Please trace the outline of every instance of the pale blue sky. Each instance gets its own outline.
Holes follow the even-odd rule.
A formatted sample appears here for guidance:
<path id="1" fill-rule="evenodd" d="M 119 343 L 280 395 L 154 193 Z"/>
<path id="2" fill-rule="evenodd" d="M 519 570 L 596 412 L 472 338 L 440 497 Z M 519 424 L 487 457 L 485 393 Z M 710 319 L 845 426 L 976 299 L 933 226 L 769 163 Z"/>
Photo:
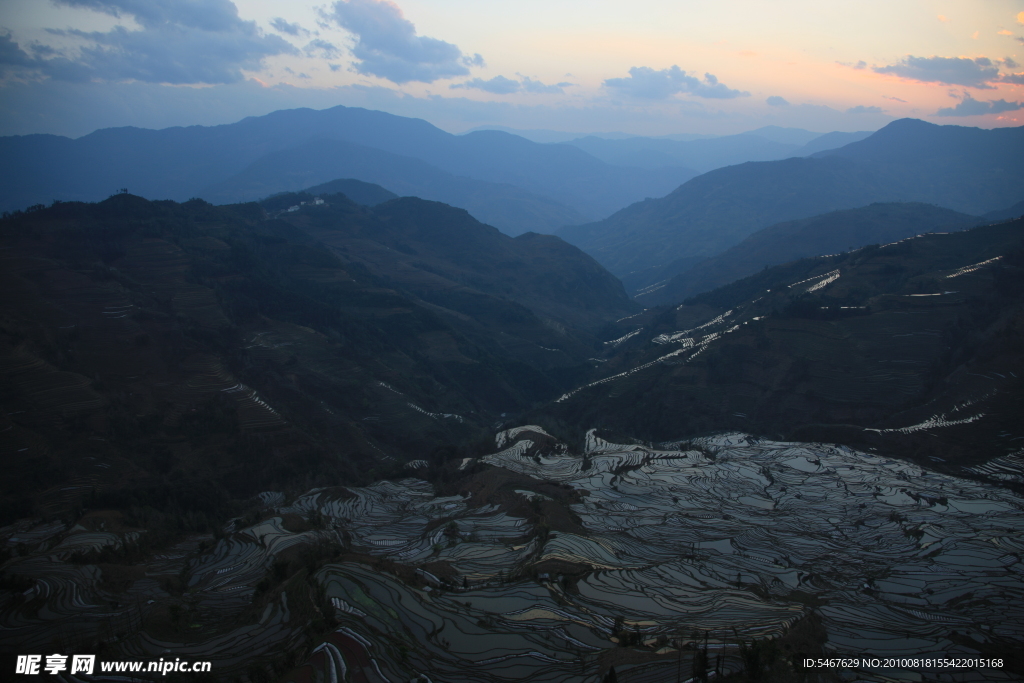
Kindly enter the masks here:
<path id="1" fill-rule="evenodd" d="M 454 133 L 484 125 L 590 132 L 621 131 L 638 134 L 731 133 L 771 124 L 822 131 L 876 129 L 894 118 L 911 116 L 936 122 L 987 127 L 1024 124 L 1024 4 L 1019 1 L 866 0 L 853 4 L 800 0 L 723 0 L 716 2 L 573 0 L 397 0 L 340 0 L 320 4 L 271 0 L 4 0 L 0 4 L 0 135 L 48 132 L 77 136 L 101 127 L 128 125 L 149 127 L 225 123 L 290 107 L 363 106 L 426 119 Z"/>

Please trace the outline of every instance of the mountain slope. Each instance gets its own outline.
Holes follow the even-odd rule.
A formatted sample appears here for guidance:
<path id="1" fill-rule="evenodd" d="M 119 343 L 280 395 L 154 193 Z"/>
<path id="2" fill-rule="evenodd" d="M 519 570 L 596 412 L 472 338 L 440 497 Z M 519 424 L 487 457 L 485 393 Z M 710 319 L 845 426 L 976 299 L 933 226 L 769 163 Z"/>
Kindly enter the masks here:
<path id="1" fill-rule="evenodd" d="M 755 231 L 776 223 L 879 202 L 922 202 L 977 215 L 1019 201 L 1019 189 L 1024 183 L 1024 127 L 981 130 L 904 120 L 894 122 L 864 140 L 810 157 L 751 163 L 718 169 L 689 181 L 664 198 L 635 204 L 598 223 L 564 228 L 557 234 L 588 252 L 624 282 L 628 292 L 659 283 L 728 248 Z"/>
<path id="2" fill-rule="evenodd" d="M 63 514 L 89 494 L 116 507 L 149 505 L 159 510 L 225 515 L 227 501 L 264 491 L 397 474 L 407 460 L 421 459 L 438 447 L 465 444 L 503 412 L 520 411 L 554 396 L 585 376 L 596 341 L 581 325 L 595 326 L 635 310 L 616 280 L 580 251 L 553 238 L 528 235 L 514 240 L 450 207 L 414 199 L 397 199 L 370 210 L 335 194 L 326 202 L 270 219 L 257 203 L 216 207 L 197 199 L 181 205 L 119 194 L 99 204 L 64 203 L 11 216 L 0 222 L 5 265 L 0 271 L 0 433 L 0 452 L 19 454 L 0 490 L 0 514 Z"/>
<path id="3" fill-rule="evenodd" d="M 264 156 L 230 178 L 204 189 L 200 194 L 214 203 L 230 203 L 256 200 L 276 192 L 297 191 L 341 177 L 351 177 L 379 185 L 400 196 L 416 196 L 466 209 L 479 219 L 512 235 L 533 230 L 552 231 L 561 226 L 583 221 L 581 214 L 551 199 L 531 193 L 516 186 L 489 182 L 453 175 L 419 160 L 344 141 L 319 140 Z"/>
<path id="4" fill-rule="evenodd" d="M 678 302 L 697 293 L 708 291 L 755 273 L 763 268 L 803 258 L 837 253 L 874 243 L 889 243 L 928 232 L 939 232 L 962 229 L 980 223 L 981 219 L 947 209 L 919 203 L 881 203 L 862 208 L 835 212 L 809 218 L 777 224 L 754 233 L 738 244 L 674 277 L 664 285 L 638 294 L 637 299 L 648 305 Z"/>
<path id="5" fill-rule="evenodd" d="M 566 394 L 556 403 L 555 414 L 571 424 L 602 424 L 607 428 L 648 440 L 736 430 L 755 435 L 873 446 L 961 475 L 961 468 L 1018 451 L 1024 434 L 1019 418 L 1024 396 L 1024 219 L 945 234 L 929 234 L 888 245 L 788 263 L 693 298 L 688 305 L 652 309 L 608 329 L 608 350 L 599 379 Z"/>
<path id="6" fill-rule="evenodd" d="M 987 129 L 949 125 L 941 126 L 914 119 L 902 119 L 893 122 L 866 138 L 839 148 L 818 153 L 816 157 L 845 158 L 886 172 L 886 179 L 896 183 L 902 193 L 916 195 L 913 199 L 973 214 L 980 214 L 1004 207 L 1020 199 L 1021 188 L 1024 183 L 1024 127 Z"/>
<path id="7" fill-rule="evenodd" d="M 469 314 L 481 306 L 499 307 L 499 301 L 479 299 L 480 293 L 514 302 L 549 319 L 555 329 L 566 327 L 591 331 L 614 319 L 636 312 L 640 308 L 628 298 L 619 281 L 583 252 L 554 236 L 527 233 L 513 238 L 479 222 L 464 210 L 412 197 L 399 198 L 374 207 L 370 222 L 350 220 L 351 207 L 326 195 L 327 205 L 306 207 L 302 212 L 282 214 L 277 220 L 288 223 L 339 254 L 344 261 L 359 261 L 374 275 L 429 302 Z M 472 301 L 465 311 L 462 306 L 467 295 Z"/>

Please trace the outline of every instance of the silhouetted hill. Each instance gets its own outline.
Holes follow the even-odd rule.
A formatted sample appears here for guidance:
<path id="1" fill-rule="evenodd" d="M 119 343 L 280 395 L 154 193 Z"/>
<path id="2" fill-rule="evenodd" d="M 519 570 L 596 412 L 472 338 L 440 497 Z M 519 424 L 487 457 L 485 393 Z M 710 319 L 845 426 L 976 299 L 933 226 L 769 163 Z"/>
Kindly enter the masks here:
<path id="1" fill-rule="evenodd" d="M 563 396 L 551 412 L 568 424 L 602 425 L 607 430 L 648 440 L 689 437 L 725 430 L 801 441 L 822 441 L 876 448 L 963 476 L 962 467 L 1019 451 L 1024 384 L 1024 218 L 947 234 L 929 234 L 891 244 L 776 266 L 722 288 L 696 296 L 685 305 L 655 308 L 608 328 L 605 359 L 597 380 Z"/>
<path id="2" fill-rule="evenodd" d="M 979 214 L 1004 207 L 1020 199 L 1021 188 L 1024 183 L 1024 127 L 986 129 L 948 125 L 942 126 L 915 119 L 903 119 L 892 122 L 867 138 L 836 149 L 818 153 L 816 157 L 845 158 L 885 172 L 887 180 L 896 183 L 900 193 L 919 195 L 915 199 L 973 214 Z"/>
<path id="3" fill-rule="evenodd" d="M 394 199 L 370 210 L 339 194 L 271 219 L 257 203 L 216 207 L 198 199 L 180 204 L 118 194 L 98 204 L 60 203 L 7 217 L 0 224 L 6 265 L 0 271 L 0 361 L 3 449 L 20 455 L 8 467 L 0 497 L 2 515 L 60 514 L 89 492 L 98 503 L 119 508 L 133 505 L 213 516 L 226 514 L 227 501 L 268 489 L 372 479 L 401 471 L 406 460 L 425 458 L 437 447 L 467 445 L 502 412 L 519 411 L 552 397 L 586 375 L 597 342 L 587 329 L 636 311 L 617 281 L 586 255 L 555 237 L 528 235 L 513 239 L 477 222 L 464 211 L 414 198 Z"/>
<path id="4" fill-rule="evenodd" d="M 981 219 L 954 211 L 920 203 L 887 203 L 849 210 L 833 212 L 815 217 L 777 224 L 754 233 L 738 244 L 674 277 L 665 285 L 637 295 L 638 300 L 648 305 L 678 302 L 697 293 L 711 290 L 757 272 L 763 268 L 803 258 L 837 253 L 874 243 L 889 243 L 928 232 L 958 230 L 981 223 Z"/>
<path id="5" fill-rule="evenodd" d="M 398 195 L 378 185 L 354 179 L 337 179 L 313 187 L 305 188 L 307 193 L 314 195 L 341 193 L 356 203 L 368 206 L 373 206 L 399 197 Z"/>
<path id="6" fill-rule="evenodd" d="M 279 191 L 299 191 L 341 177 L 354 177 L 383 186 L 398 196 L 415 196 L 464 208 L 483 221 L 513 235 L 532 230 L 553 231 L 561 226 L 582 221 L 582 215 L 551 199 L 531 193 L 517 186 L 494 183 L 453 175 L 419 160 L 344 141 L 319 140 L 264 156 L 231 178 L 203 190 L 201 195 L 216 203 L 252 201 Z"/>
<path id="7" fill-rule="evenodd" d="M 555 329 L 572 328 L 593 330 L 609 321 L 637 311 L 640 307 L 629 299 L 618 280 L 582 251 L 554 236 L 527 233 L 513 238 L 478 222 L 465 210 L 412 197 L 399 198 L 374 207 L 372 224 L 349 221 L 343 217 L 350 209 L 327 196 L 328 205 L 306 207 L 299 213 L 282 215 L 278 220 L 292 225 L 348 259 L 357 260 L 376 276 L 433 304 L 471 315 L 481 307 L 498 307 L 502 302 L 480 298 L 480 292 L 515 302 L 542 316 Z M 468 310 L 461 308 L 464 296 L 473 300 Z"/>
<path id="8" fill-rule="evenodd" d="M 426 122 L 375 111 L 341 106 L 319 111 L 308 109 L 285 110 L 223 126 L 156 129 L 118 128 L 100 130 L 77 139 L 37 135 L 0 138 L 0 209 L 10 210 L 54 200 L 97 200 L 123 187 L 146 197 L 182 200 L 199 194 L 203 189 L 225 181 L 268 154 L 293 149 L 314 140 L 344 141 L 416 159 L 453 174 L 493 183 L 508 183 L 568 206 L 593 221 L 646 196 L 661 196 L 693 175 L 684 169 L 640 172 L 612 167 L 577 149 L 558 145 L 543 145 L 499 131 L 482 131 L 460 136 L 451 135 Z M 281 187 L 268 187 L 263 194 L 287 190 L 288 177 L 281 177 Z"/>
<path id="9" fill-rule="evenodd" d="M 970 214 L 982 214 L 1017 201 L 1024 182 L 1024 127 L 986 130 L 934 125 L 911 120 L 895 121 L 866 139 L 813 157 L 749 163 L 718 169 L 692 179 L 664 198 L 637 203 L 598 223 L 564 228 L 557 233 L 589 253 L 620 278 L 631 292 L 662 282 L 731 246 L 757 230 L 776 223 L 879 202 L 924 202 Z"/>

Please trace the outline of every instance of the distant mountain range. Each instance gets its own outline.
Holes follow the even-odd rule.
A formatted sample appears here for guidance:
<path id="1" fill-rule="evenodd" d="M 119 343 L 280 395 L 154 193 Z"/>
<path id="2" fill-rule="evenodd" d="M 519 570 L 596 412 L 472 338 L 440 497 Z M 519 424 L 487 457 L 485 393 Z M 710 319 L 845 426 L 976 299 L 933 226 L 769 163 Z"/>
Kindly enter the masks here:
<path id="1" fill-rule="evenodd" d="M 343 141 L 320 140 L 306 143 L 291 149 L 269 153 L 230 178 L 202 190 L 199 195 L 213 203 L 222 204 L 256 200 L 274 192 L 297 191 L 341 177 L 355 178 L 384 187 L 398 196 L 414 196 L 466 209 L 480 220 L 500 228 L 507 234 L 516 235 L 530 231 L 553 232 L 562 226 L 584 221 L 582 214 L 554 200 L 530 192 L 514 185 L 488 182 L 454 175 L 417 159 Z"/>
<path id="2" fill-rule="evenodd" d="M 836 148 L 868 137 L 872 132 L 835 132 L 822 135 L 803 130 L 770 126 L 741 134 L 685 141 L 651 137 L 636 137 L 613 139 L 590 136 L 572 140 L 565 143 L 579 148 L 610 164 L 648 168 L 678 165 L 694 169 L 702 173 L 726 166 L 752 161 L 764 161 L 806 156 L 821 151 Z"/>
<path id="3" fill-rule="evenodd" d="M 816 153 L 812 157 L 748 163 L 718 169 L 690 180 L 665 197 L 636 203 L 600 222 L 564 228 L 557 233 L 593 256 L 621 279 L 631 293 L 660 284 L 735 245 L 754 232 L 774 224 L 879 202 L 922 202 L 976 216 L 1019 202 L 1024 182 L 1024 127 L 987 130 L 954 126 L 939 126 L 912 119 L 895 121 L 869 137 L 834 150 Z"/>
<path id="4" fill-rule="evenodd" d="M 567 144 L 543 144 L 500 130 L 478 130 L 456 137 L 423 121 L 370 110 L 340 107 L 323 110 L 285 110 L 220 126 L 197 126 L 150 130 L 127 127 L 100 130 L 77 139 L 48 135 L 0 137 L 0 210 L 12 210 L 53 201 L 97 201 L 123 188 L 148 198 L 182 200 L 199 196 L 217 202 L 251 201 L 275 192 L 290 191 L 341 177 L 351 177 L 378 184 L 397 194 L 422 197 L 458 206 L 511 235 L 529 231 L 552 232 L 561 227 L 602 219 L 638 200 L 664 196 L 700 172 L 725 165 L 806 154 L 841 145 L 867 133 L 819 133 L 771 126 L 735 136 L 680 135 L 649 138 L 616 134 L 572 140 Z M 539 140 L 568 140 L 550 131 L 532 131 Z"/>
<path id="5" fill-rule="evenodd" d="M 217 188 L 232 200 L 249 199 L 349 175 L 346 169 L 376 169 L 376 174 L 367 178 L 403 195 L 408 189 L 432 198 L 472 196 L 490 208 L 487 220 L 506 231 L 547 230 L 566 223 L 598 219 L 645 197 L 662 196 L 697 173 L 681 167 L 641 171 L 611 166 L 574 147 L 542 144 L 497 131 L 482 131 L 460 136 L 451 135 L 426 122 L 375 111 L 340 106 L 320 111 L 307 109 L 285 110 L 227 125 L 149 130 L 133 128 L 104 129 L 74 140 L 52 135 L 0 137 L 0 210 L 12 210 L 57 199 L 95 201 L 123 188 L 148 198 L 184 200 Z M 274 176 L 275 152 L 297 161 L 306 157 L 322 170 L 330 160 L 334 170 L 321 176 L 307 175 L 296 185 L 289 168 Z M 334 142 L 335 159 L 315 158 L 318 152 L 327 141 Z M 430 184 L 412 182 L 427 173 L 444 177 Z"/>

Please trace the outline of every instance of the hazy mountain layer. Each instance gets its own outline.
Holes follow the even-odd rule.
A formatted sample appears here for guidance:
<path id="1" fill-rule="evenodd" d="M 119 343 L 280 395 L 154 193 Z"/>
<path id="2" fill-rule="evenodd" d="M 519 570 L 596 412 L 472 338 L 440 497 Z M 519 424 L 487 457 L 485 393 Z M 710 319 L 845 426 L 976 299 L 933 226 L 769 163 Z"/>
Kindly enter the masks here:
<path id="1" fill-rule="evenodd" d="M 581 214 L 553 200 L 508 184 L 499 184 L 453 175 L 417 159 L 343 141 L 321 140 L 266 155 L 234 176 L 203 190 L 202 195 L 215 203 L 230 203 L 255 200 L 280 191 L 294 192 L 339 178 L 349 177 L 379 185 L 400 196 L 414 196 L 442 202 L 468 210 L 478 219 L 511 235 L 532 231 L 552 232 L 559 227 L 584 220 Z"/>
<path id="2" fill-rule="evenodd" d="M 668 166 L 681 166 L 694 169 L 702 173 L 726 166 L 753 161 L 777 160 L 797 156 L 806 156 L 819 151 L 836 148 L 868 136 L 870 132 L 843 133 L 835 132 L 822 135 L 799 129 L 778 128 L 772 126 L 736 135 L 722 136 L 698 140 L 679 141 L 660 137 L 627 137 L 614 139 L 595 136 L 582 137 L 565 143 L 577 147 L 610 164 L 646 168 L 656 168 Z"/>
<path id="3" fill-rule="evenodd" d="M 874 243 L 887 243 L 929 232 L 941 232 L 961 229 L 983 222 L 979 218 L 925 204 L 911 203 L 889 203 L 830 213 L 805 219 L 777 224 L 754 233 L 738 244 L 676 276 L 663 285 L 655 286 L 637 295 L 638 300 L 648 305 L 676 303 L 695 294 L 711 290 L 752 274 L 767 266 L 772 266 L 807 257 L 834 254 Z"/>
<path id="4" fill-rule="evenodd" d="M 629 292 L 659 283 L 728 248 L 755 231 L 780 222 L 880 202 L 924 202 L 970 214 L 981 214 L 1017 203 L 1024 178 L 1024 128 L 978 129 L 935 125 L 908 119 L 894 122 L 866 139 L 813 157 L 744 164 L 719 169 L 690 180 L 666 197 L 635 204 L 600 222 L 565 228 L 557 233 L 588 252 L 623 281 Z"/>
<path id="5" fill-rule="evenodd" d="M 499 131 L 482 131 L 460 136 L 451 135 L 422 120 L 400 117 L 381 112 L 340 106 L 320 111 L 306 109 L 286 110 L 225 125 L 149 130 L 130 128 L 103 129 L 74 140 L 50 135 L 0 137 L 0 209 L 11 210 L 56 199 L 96 201 L 123 187 L 145 197 L 184 200 L 239 173 L 268 154 L 296 148 L 315 140 L 343 141 L 417 159 L 452 174 L 487 182 L 510 184 L 570 207 L 592 221 L 648 196 L 662 196 L 695 174 L 684 169 L 645 171 L 613 167 L 569 146 L 543 145 Z M 285 173 L 275 181 L 268 177 L 263 195 L 295 188 Z M 540 223 L 529 228 L 535 230 L 547 227 Z M 528 207 L 522 211 L 528 214 L 538 209 Z M 336 174 L 316 182 L 340 177 Z"/>

